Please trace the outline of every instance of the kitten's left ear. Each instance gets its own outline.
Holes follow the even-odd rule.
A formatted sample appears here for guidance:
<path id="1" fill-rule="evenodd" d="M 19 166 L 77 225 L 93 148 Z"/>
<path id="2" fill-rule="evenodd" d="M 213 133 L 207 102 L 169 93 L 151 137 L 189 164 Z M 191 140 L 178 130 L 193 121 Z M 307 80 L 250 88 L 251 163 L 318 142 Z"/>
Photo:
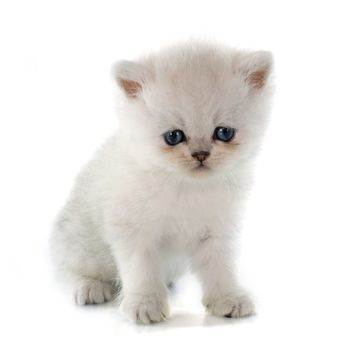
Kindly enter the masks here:
<path id="1" fill-rule="evenodd" d="M 254 52 L 243 53 L 242 57 L 237 57 L 234 63 L 234 71 L 238 72 L 243 76 L 244 80 L 248 85 L 251 89 L 258 90 L 262 89 L 266 84 L 272 70 L 273 64 L 273 57 L 271 53 L 267 51 L 258 51 Z"/>
<path id="2" fill-rule="evenodd" d="M 137 98 L 141 95 L 151 78 L 151 75 L 146 66 L 136 62 L 126 61 L 119 61 L 113 66 L 112 70 L 112 74 L 118 85 L 127 97 L 133 99 Z"/>

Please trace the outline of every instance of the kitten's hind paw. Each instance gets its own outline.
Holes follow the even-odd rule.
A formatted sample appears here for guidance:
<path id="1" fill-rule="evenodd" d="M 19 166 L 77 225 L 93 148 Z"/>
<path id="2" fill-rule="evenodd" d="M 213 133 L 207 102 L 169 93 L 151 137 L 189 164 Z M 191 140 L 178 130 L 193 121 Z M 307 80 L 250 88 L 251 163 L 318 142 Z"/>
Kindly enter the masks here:
<path id="1" fill-rule="evenodd" d="M 75 291 L 75 301 L 77 305 L 95 304 L 99 304 L 110 301 L 113 299 L 114 295 L 113 285 L 109 282 L 105 282 L 94 279 L 83 279 L 78 285 Z"/>

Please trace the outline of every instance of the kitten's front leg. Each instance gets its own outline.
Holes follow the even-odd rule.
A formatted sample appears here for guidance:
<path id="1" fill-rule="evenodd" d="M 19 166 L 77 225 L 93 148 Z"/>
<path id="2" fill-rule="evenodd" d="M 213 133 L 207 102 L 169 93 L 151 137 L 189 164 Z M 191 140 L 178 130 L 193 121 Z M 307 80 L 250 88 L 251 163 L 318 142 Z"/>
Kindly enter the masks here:
<path id="1" fill-rule="evenodd" d="M 232 262 L 230 248 L 230 242 L 227 237 L 217 236 L 208 233 L 200 239 L 193 255 L 193 270 L 198 274 L 203 290 L 203 297 L 202 302 L 209 312 L 218 316 L 234 317 L 235 318 L 247 316 L 254 314 L 254 305 L 249 296 L 236 283 L 232 267 Z"/>
<path id="2" fill-rule="evenodd" d="M 169 310 L 167 298 L 167 289 L 163 279 L 161 262 L 157 251 L 154 246 L 150 246 L 149 242 L 137 242 L 127 239 L 123 243 L 119 242 L 115 248 L 114 252 L 117 262 L 118 270 L 121 275 L 123 299 L 121 304 L 121 308 L 130 319 L 134 321 L 138 321 L 146 324 L 165 320 L 169 314 Z"/>

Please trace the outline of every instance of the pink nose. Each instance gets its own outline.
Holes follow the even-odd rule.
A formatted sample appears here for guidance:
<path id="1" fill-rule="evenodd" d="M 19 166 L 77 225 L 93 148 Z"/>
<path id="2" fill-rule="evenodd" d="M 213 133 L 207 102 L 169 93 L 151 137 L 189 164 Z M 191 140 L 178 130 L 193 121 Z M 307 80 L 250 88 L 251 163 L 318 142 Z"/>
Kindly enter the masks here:
<path id="1" fill-rule="evenodd" d="M 197 159 L 198 161 L 202 163 L 203 162 L 209 157 L 210 153 L 206 151 L 198 151 L 200 152 L 195 152 L 191 154 L 193 158 Z"/>

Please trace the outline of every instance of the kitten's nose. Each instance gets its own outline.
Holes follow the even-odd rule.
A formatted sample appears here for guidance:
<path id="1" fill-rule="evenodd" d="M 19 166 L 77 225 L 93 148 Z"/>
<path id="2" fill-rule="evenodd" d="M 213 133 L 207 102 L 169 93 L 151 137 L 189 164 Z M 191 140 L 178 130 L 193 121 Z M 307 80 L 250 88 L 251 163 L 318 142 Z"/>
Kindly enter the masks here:
<path id="1" fill-rule="evenodd" d="M 191 154 L 193 158 L 195 158 L 202 163 L 203 162 L 207 159 L 210 154 L 209 152 L 205 151 L 198 151 L 200 152 L 195 152 Z"/>

